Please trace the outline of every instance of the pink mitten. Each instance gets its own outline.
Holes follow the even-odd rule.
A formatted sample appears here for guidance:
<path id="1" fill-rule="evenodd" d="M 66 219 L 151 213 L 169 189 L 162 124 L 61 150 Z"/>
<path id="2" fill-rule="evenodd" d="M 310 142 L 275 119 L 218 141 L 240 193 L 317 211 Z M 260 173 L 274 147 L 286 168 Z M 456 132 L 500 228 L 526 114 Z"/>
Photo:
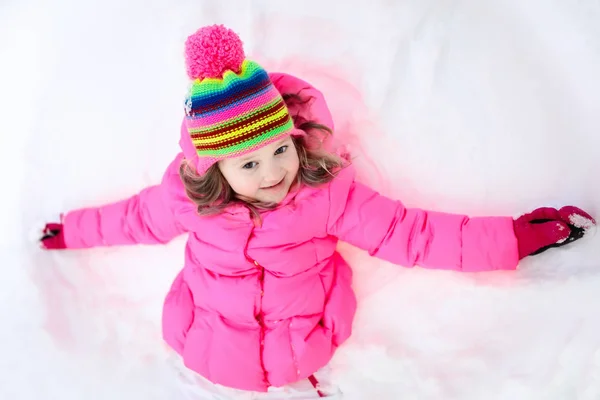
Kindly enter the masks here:
<path id="1" fill-rule="evenodd" d="M 514 229 L 518 242 L 519 255 L 520 259 L 530 255 L 538 254 L 552 247 L 559 247 L 567 244 L 579 239 L 584 236 L 586 229 L 590 228 L 596 224 L 595 220 L 588 214 L 579 208 L 571 206 L 567 206 L 557 210 L 551 207 L 539 208 L 528 214 L 523 215 L 514 221 Z"/>
<path id="2" fill-rule="evenodd" d="M 50 223 L 45 226 L 43 231 L 43 235 L 40 240 L 42 247 L 48 250 L 66 249 L 66 246 L 64 238 L 64 234 L 63 225 L 59 223 Z"/>

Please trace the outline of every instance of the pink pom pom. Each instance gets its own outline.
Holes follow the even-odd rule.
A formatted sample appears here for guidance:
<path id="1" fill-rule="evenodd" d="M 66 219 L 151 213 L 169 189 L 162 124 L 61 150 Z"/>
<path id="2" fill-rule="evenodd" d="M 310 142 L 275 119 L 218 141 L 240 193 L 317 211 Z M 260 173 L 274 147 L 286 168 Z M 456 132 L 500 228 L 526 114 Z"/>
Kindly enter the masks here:
<path id="1" fill-rule="evenodd" d="M 197 79 L 221 77 L 226 70 L 231 70 L 237 73 L 241 70 L 241 65 L 245 57 L 242 42 L 238 35 L 231 30 L 221 25 L 215 25 L 202 28 L 187 38 L 185 45 L 185 50 L 187 73 L 191 79 Z"/>

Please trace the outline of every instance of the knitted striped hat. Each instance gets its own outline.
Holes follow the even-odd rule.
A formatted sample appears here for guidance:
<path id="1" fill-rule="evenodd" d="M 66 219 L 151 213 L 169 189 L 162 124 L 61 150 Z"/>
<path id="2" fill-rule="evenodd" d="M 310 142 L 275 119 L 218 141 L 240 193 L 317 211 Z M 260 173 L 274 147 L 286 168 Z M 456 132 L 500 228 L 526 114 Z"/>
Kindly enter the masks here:
<path id="1" fill-rule="evenodd" d="M 271 81 L 268 74 L 259 64 L 245 58 L 242 42 L 234 32 L 221 25 L 214 25 L 201 28 L 186 40 L 186 63 L 188 75 L 192 81 L 185 103 L 186 115 L 182 129 L 182 146 L 186 158 L 194 163 L 199 174 L 203 174 L 212 165 L 222 159 L 244 155 L 293 133 L 301 133 L 295 128 L 291 117 L 281 95 Z"/>

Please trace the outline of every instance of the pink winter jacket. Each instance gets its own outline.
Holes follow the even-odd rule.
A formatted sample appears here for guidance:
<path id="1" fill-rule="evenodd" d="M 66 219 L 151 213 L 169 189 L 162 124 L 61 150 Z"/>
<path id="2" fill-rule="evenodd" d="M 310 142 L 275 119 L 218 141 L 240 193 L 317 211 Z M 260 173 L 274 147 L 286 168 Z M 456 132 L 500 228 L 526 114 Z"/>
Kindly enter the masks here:
<path id="1" fill-rule="evenodd" d="M 147 188 L 137 195 L 114 204 L 70 212 L 64 218 L 66 241 L 68 248 L 84 248 L 103 245 L 148 244 L 165 243 L 182 233 L 189 233 L 183 269 L 175 279 L 164 305 L 163 330 L 165 341 L 182 355 L 186 366 L 215 383 L 246 390 L 265 391 L 270 386 L 281 386 L 307 377 L 328 363 L 335 349 L 350 336 L 356 303 L 351 286 L 352 270 L 335 250 L 339 239 L 366 250 L 372 255 L 399 265 L 465 271 L 515 269 L 518 262 L 517 245 L 511 217 L 475 218 L 406 208 L 399 202 L 385 197 L 356 181 L 351 166 L 344 170 L 328 185 L 319 189 L 305 187 L 295 194 L 290 194 L 279 208 L 263 213 L 263 225 L 256 228 L 245 208 L 235 207 L 218 217 L 197 217 L 195 205 L 186 198 L 178 172 L 183 155 L 179 155 L 168 168 L 161 184 Z"/>
<path id="2" fill-rule="evenodd" d="M 87 208 L 70 212 L 64 218 L 65 241 L 69 248 L 87 248 L 95 246 L 166 243 L 181 234 L 188 233 L 184 264 L 166 297 L 163 312 L 163 336 L 166 342 L 183 357 L 185 365 L 215 383 L 244 390 L 266 391 L 269 386 L 281 386 L 306 378 L 328 363 L 336 349 L 350 336 L 356 307 L 351 269 L 336 250 L 338 239 L 368 251 L 371 255 L 399 265 L 473 272 L 516 268 L 518 261 L 517 243 L 511 217 L 481 217 L 477 218 L 406 208 L 400 202 L 383 196 L 357 181 L 352 167 L 346 168 L 330 183 L 318 189 L 306 187 L 288 195 L 278 208 L 263 213 L 263 226 L 255 226 L 247 209 L 241 206 L 231 207 L 219 216 L 199 217 L 195 205 L 187 198 L 178 172 L 183 155 L 179 154 L 168 167 L 161 183 L 147 188 L 131 198 L 97 208 Z"/>

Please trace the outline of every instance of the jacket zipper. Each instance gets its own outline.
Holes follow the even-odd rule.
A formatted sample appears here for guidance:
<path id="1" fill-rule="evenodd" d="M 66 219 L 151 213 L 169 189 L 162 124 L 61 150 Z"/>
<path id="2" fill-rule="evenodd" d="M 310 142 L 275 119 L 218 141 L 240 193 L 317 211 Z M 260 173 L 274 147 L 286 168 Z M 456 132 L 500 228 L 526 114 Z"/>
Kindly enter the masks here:
<path id="1" fill-rule="evenodd" d="M 264 293 L 264 284 L 265 270 L 257 261 L 248 256 L 247 250 L 249 242 L 253 235 L 252 231 L 245 246 L 244 252 L 245 258 L 254 264 L 259 273 L 259 281 L 260 293 L 258 314 L 255 317 L 260 326 L 260 350 L 259 355 L 261 367 L 263 371 L 265 381 L 268 387 L 272 386 L 271 385 L 267 376 L 267 372 L 264 365 L 263 355 L 264 351 L 264 344 L 265 332 L 264 317 L 263 313 L 262 304 Z"/>
<path id="2" fill-rule="evenodd" d="M 259 284 L 260 290 L 259 307 L 259 311 L 256 317 L 256 319 L 260 326 L 260 353 L 259 355 L 261 367 L 263 371 L 265 382 L 269 388 L 271 385 L 268 379 L 267 372 L 264 365 L 263 355 L 264 351 L 264 344 L 265 332 L 264 317 L 262 305 L 264 294 L 264 285 L 265 269 L 255 260 L 248 255 L 247 250 L 249 242 L 253 235 L 253 230 L 249 237 L 244 250 L 244 254 L 247 260 L 253 263 L 259 272 Z M 290 343 L 294 365 L 298 377 L 300 374 L 297 362 L 290 331 Z M 318 383 L 313 374 L 309 378 L 310 382 L 317 391 L 319 397 L 325 397 L 325 395 L 319 390 Z M 288 329 L 291 328 L 291 321 Z"/>
<path id="3" fill-rule="evenodd" d="M 263 358 L 264 346 L 265 329 L 264 320 L 264 316 L 262 308 L 262 303 L 264 295 L 264 283 L 265 271 L 264 267 L 260 265 L 257 261 L 252 259 L 246 254 L 246 257 L 252 262 L 259 271 L 260 298 L 259 301 L 259 312 L 256 317 L 256 319 L 260 326 L 260 359 L 261 367 L 263 370 L 265 380 L 268 386 L 270 386 L 268 379 L 266 370 L 264 364 Z M 293 344 L 290 331 L 289 337 L 292 354 L 292 358 L 294 363 L 294 367 L 298 376 L 300 375 L 300 371 L 297 363 L 295 350 Z M 289 327 L 291 329 L 291 321 Z"/>

